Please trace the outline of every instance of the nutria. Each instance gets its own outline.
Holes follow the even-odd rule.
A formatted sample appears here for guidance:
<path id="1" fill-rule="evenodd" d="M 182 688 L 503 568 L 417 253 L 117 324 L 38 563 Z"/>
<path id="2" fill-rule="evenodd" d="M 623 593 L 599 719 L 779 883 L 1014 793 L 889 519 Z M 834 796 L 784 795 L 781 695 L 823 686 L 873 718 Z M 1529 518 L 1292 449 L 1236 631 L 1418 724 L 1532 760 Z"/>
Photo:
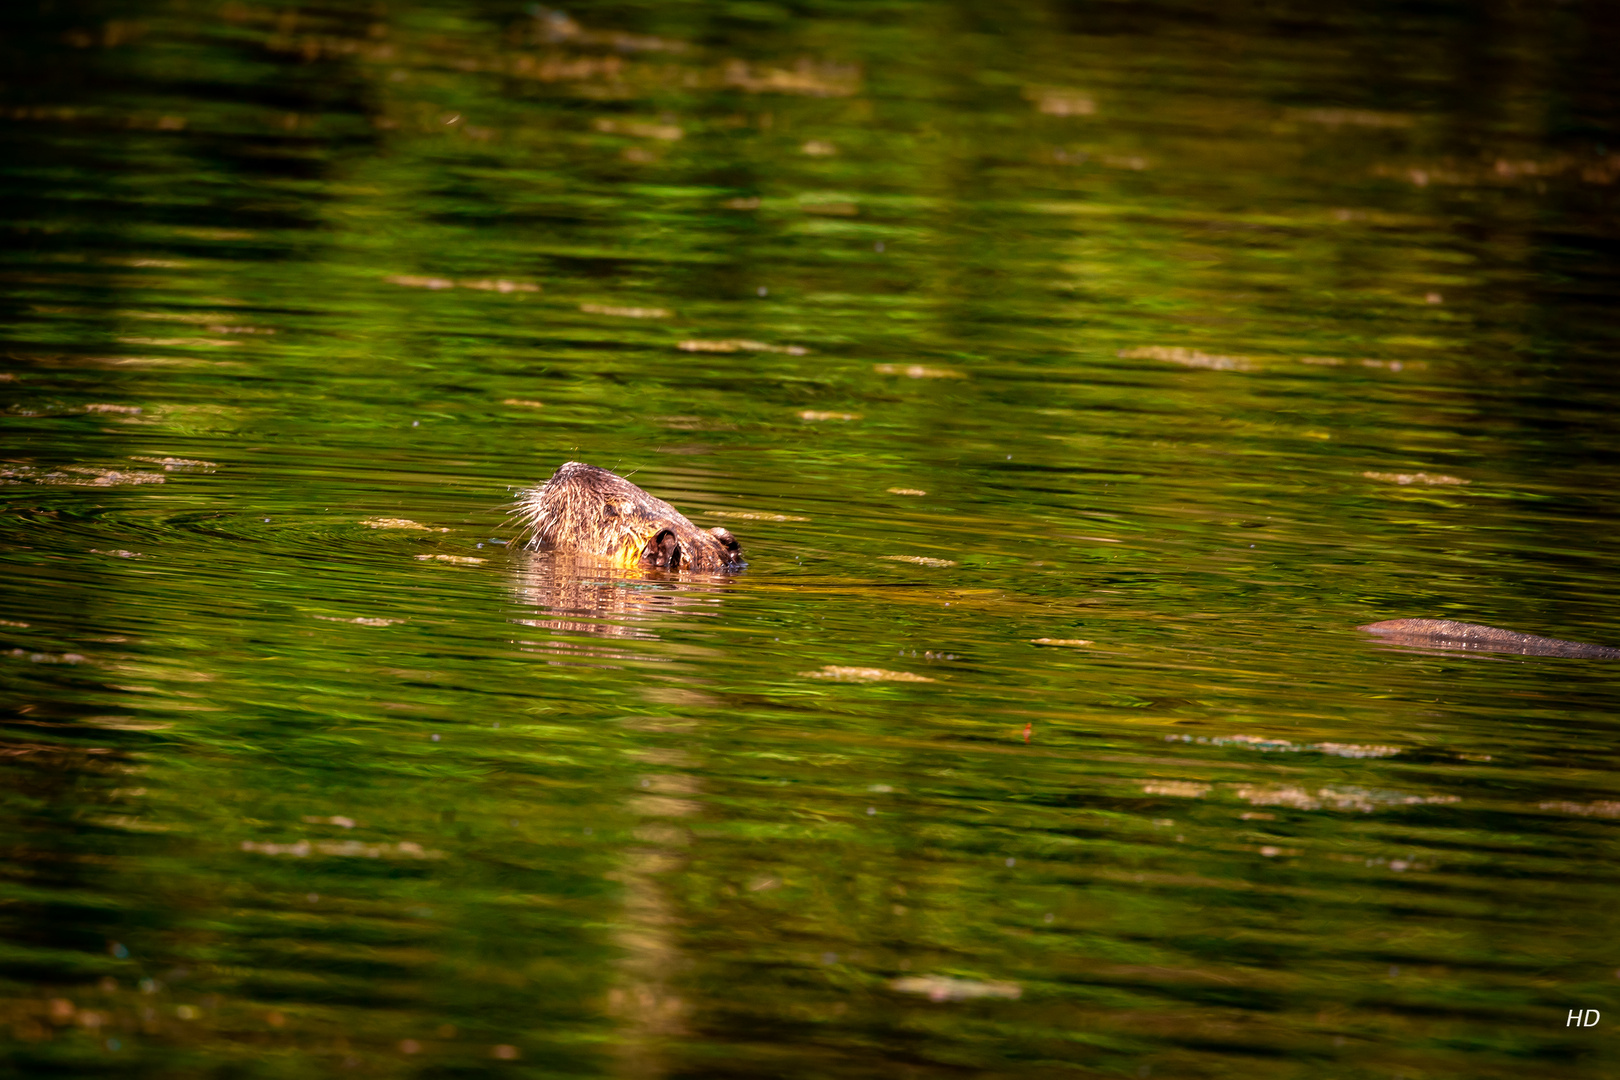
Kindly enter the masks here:
<path id="1" fill-rule="evenodd" d="M 1446 620 L 1417 618 L 1388 620 L 1362 626 L 1360 630 L 1389 638 L 1394 644 L 1431 648 L 1506 652 L 1529 655 L 1581 658 L 1620 659 L 1620 649 L 1598 645 L 1537 636 L 1483 625 Z"/>
<path id="2" fill-rule="evenodd" d="M 726 529 L 701 530 L 670 505 L 614 473 L 581 462 L 563 463 L 546 483 L 522 492 L 515 510 L 527 531 L 523 546 L 533 549 L 544 548 L 602 559 L 617 567 L 705 572 L 736 571 L 745 566 L 737 540 Z"/>

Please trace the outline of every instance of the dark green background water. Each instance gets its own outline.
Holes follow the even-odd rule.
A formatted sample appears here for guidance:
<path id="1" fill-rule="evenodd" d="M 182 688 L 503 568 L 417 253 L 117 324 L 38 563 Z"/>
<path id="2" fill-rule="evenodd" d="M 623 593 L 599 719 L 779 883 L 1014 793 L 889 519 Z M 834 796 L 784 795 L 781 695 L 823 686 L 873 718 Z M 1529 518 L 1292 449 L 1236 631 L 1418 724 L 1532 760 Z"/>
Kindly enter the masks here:
<path id="1" fill-rule="evenodd" d="M 12 1076 L 1608 1077 L 1620 1070 L 1617 664 L 1398 649 L 1355 631 L 1373 619 L 1437 615 L 1619 646 L 1620 24 L 1604 4 L 689 2 L 577 4 L 564 15 L 511 2 L 18 2 L 0 35 L 0 597 L 0 1061 Z M 743 542 L 750 570 L 728 582 L 582 577 L 504 546 L 511 493 L 571 458 L 613 468 Z M 1600 1009 L 1598 1027 L 1567 1027 L 1569 1009 Z"/>

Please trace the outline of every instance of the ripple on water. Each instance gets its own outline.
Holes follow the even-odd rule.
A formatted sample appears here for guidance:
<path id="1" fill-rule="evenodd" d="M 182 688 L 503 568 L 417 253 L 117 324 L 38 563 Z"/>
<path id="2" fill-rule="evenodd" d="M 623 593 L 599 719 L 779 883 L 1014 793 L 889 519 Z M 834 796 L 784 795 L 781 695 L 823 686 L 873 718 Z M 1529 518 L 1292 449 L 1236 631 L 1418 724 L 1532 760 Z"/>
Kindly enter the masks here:
<path id="1" fill-rule="evenodd" d="M 1594 6 L 1516 11 L 1488 66 L 1457 60 L 1482 31 L 1472 14 L 1433 5 L 1390 19 L 1295 8 L 1285 21 L 1009 6 L 969 25 L 924 6 L 734 5 L 718 20 L 669 5 L 466 12 L 335 0 L 292 8 L 196 5 L 74 27 L 60 13 L 16 18 L 11 82 L 40 101 L 3 103 L 8 341 L 0 445 L 0 770 L 0 948 L 10 1071 L 239 1072 L 250 1053 L 293 1074 L 486 1071 L 494 1064 L 572 1075 L 1032 1075 L 1323 1075 L 1614 1076 L 1614 1048 L 1562 1019 L 1613 996 L 1616 667 L 1576 658 L 1390 649 L 1356 627 L 1426 617 L 1618 645 L 1609 198 L 1620 157 L 1571 135 L 1614 127 Z M 750 570 L 725 579 L 611 571 L 511 545 L 514 494 L 569 459 L 606 466 L 742 542 Z M 1355 58 L 1401 55 L 1373 89 Z M 914 58 L 951 57 L 951 91 Z"/>

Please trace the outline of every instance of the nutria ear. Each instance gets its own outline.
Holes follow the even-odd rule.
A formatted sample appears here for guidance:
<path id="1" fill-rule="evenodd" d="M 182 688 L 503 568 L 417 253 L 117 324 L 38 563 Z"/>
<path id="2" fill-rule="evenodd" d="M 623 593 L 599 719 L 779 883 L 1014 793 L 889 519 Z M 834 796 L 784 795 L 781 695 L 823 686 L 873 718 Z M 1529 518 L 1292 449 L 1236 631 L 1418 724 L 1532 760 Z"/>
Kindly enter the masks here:
<path id="1" fill-rule="evenodd" d="M 642 562 L 657 568 L 677 569 L 680 563 L 682 553 L 680 545 L 672 531 L 665 528 L 649 540 L 642 553 Z"/>
<path id="2" fill-rule="evenodd" d="M 714 527 L 710 531 L 729 552 L 736 552 L 740 550 L 740 544 L 730 532 L 722 527 Z"/>

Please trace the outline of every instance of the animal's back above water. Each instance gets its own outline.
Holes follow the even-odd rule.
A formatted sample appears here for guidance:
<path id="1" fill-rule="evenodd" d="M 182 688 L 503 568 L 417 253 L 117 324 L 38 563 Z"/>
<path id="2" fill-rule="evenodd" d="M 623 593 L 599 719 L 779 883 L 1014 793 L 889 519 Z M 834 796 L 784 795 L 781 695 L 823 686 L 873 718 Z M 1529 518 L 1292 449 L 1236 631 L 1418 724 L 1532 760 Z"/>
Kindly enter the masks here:
<path id="1" fill-rule="evenodd" d="M 1518 654 L 1575 658 L 1620 659 L 1620 649 L 1599 645 L 1531 635 L 1484 625 L 1438 619 L 1415 618 L 1387 620 L 1362 626 L 1358 629 L 1388 638 L 1396 644 L 1431 648 L 1507 652 Z"/>
<path id="2" fill-rule="evenodd" d="M 546 548 L 599 559 L 619 568 L 716 572 L 740 570 L 745 566 L 737 540 L 725 528 L 700 529 L 669 504 L 612 472 L 580 462 L 566 462 L 545 483 L 521 493 L 516 510 L 527 531 L 523 544 L 532 549 Z"/>

